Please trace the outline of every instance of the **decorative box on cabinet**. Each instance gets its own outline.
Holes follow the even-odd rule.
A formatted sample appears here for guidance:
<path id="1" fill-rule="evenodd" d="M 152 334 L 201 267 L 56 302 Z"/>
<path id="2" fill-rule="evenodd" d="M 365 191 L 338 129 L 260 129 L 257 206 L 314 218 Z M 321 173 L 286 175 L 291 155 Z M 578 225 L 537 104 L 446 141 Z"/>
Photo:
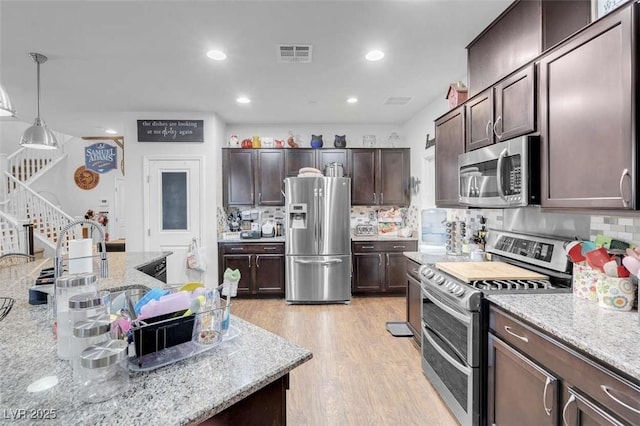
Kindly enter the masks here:
<path id="1" fill-rule="evenodd" d="M 540 116 L 542 174 L 541 206 L 548 208 L 617 209 L 636 209 L 638 205 L 637 195 L 638 95 L 638 4 L 632 2 L 595 22 L 540 59 Z"/>
<path id="2" fill-rule="evenodd" d="M 513 3 L 467 46 L 469 97 L 474 96 L 493 84 L 534 59 L 540 54 L 588 24 L 591 16 L 591 0 L 558 1 L 554 0 L 518 0 Z"/>
<path id="3" fill-rule="evenodd" d="M 465 152 L 465 107 L 461 106 L 436 119 L 435 124 L 435 187 L 436 205 L 439 207 L 457 207 L 459 195 L 458 168 L 458 156 Z"/>
<path id="4" fill-rule="evenodd" d="M 351 158 L 352 178 L 352 205 L 385 205 L 408 206 L 410 202 L 409 186 L 410 168 L 410 161 L 409 148 L 382 148 L 378 149 L 358 148 L 349 150 Z"/>
<path id="5" fill-rule="evenodd" d="M 353 273 L 352 282 L 352 293 L 405 293 L 407 284 L 406 278 L 407 260 L 402 251 L 417 251 L 417 240 L 394 240 L 392 241 L 364 241 L 352 242 Z"/>
<path id="6" fill-rule="evenodd" d="M 491 305 L 489 317 L 490 327 L 488 350 L 488 424 L 550 425 L 631 424 L 640 424 L 640 387 L 637 383 L 619 375 L 600 362 L 578 352 L 552 336 Z"/>
<path id="7" fill-rule="evenodd" d="M 223 282 L 223 275 L 226 268 L 237 269 L 241 272 L 241 278 L 238 287 L 238 296 L 284 296 L 284 285 L 285 281 L 284 272 L 285 268 L 284 243 L 261 243 L 219 243 L 219 278 L 219 282 Z"/>

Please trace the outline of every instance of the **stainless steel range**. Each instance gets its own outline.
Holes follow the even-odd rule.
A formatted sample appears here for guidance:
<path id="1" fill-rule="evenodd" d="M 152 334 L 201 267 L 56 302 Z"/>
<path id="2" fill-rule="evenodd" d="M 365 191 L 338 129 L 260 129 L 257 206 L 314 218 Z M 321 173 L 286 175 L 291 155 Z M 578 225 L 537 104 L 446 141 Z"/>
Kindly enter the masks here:
<path id="1" fill-rule="evenodd" d="M 462 425 L 477 425 L 486 423 L 486 377 L 487 303 L 484 297 L 492 293 L 571 292 L 570 264 L 563 250 L 564 240 L 492 230 L 488 235 L 487 250 L 492 256 L 492 262 L 445 262 L 422 266 L 420 270 L 422 290 L 422 363 L 423 371 Z"/>

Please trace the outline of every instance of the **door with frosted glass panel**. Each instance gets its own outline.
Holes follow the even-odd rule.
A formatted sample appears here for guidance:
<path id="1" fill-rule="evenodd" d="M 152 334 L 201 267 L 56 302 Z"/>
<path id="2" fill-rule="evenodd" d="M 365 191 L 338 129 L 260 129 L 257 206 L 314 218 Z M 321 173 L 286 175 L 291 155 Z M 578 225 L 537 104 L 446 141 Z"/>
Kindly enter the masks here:
<path id="1" fill-rule="evenodd" d="M 145 237 L 145 250 L 152 251 L 173 251 L 172 255 L 167 257 L 167 283 L 175 284 L 202 279 L 198 272 L 186 270 L 186 257 L 189 250 L 192 238 L 196 237 L 201 245 L 201 222 L 200 218 L 202 197 L 200 191 L 201 162 L 197 159 L 181 159 L 177 160 L 149 160 L 149 191 L 148 220 L 149 225 Z"/>

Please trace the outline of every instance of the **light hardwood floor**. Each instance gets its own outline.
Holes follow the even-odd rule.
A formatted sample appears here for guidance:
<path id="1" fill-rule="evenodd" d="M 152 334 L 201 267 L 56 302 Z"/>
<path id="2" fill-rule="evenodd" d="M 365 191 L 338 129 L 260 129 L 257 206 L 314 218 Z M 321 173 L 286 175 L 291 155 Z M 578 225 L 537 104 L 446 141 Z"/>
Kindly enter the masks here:
<path id="1" fill-rule="evenodd" d="M 233 301 L 232 313 L 312 351 L 314 358 L 291 372 L 287 403 L 288 425 L 359 425 L 456 425 L 457 423 L 421 371 L 419 351 L 409 338 L 392 337 L 385 329 L 386 321 L 405 321 L 405 299 L 401 297 L 353 298 L 351 305 L 288 305 L 281 299 L 238 299 Z"/>

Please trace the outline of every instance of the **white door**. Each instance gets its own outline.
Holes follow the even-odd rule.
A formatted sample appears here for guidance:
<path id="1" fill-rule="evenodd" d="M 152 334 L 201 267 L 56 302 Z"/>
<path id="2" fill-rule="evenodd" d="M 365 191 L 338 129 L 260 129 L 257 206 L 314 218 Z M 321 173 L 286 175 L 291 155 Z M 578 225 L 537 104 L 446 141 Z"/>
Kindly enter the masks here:
<path id="1" fill-rule="evenodd" d="M 194 271 L 188 271 L 186 267 L 186 256 L 194 237 L 201 241 L 201 229 L 202 199 L 200 191 L 201 183 L 201 158 L 186 158 L 182 159 L 148 159 L 147 190 L 145 215 L 147 219 L 147 231 L 145 241 L 145 251 L 170 251 L 174 253 L 167 257 L 167 284 L 178 284 L 201 279 L 200 275 L 194 276 Z"/>
<path id="2" fill-rule="evenodd" d="M 122 239 L 126 238 L 126 216 L 125 185 L 125 178 L 115 178 L 115 185 L 115 223 L 113 227 L 111 239 Z"/>

